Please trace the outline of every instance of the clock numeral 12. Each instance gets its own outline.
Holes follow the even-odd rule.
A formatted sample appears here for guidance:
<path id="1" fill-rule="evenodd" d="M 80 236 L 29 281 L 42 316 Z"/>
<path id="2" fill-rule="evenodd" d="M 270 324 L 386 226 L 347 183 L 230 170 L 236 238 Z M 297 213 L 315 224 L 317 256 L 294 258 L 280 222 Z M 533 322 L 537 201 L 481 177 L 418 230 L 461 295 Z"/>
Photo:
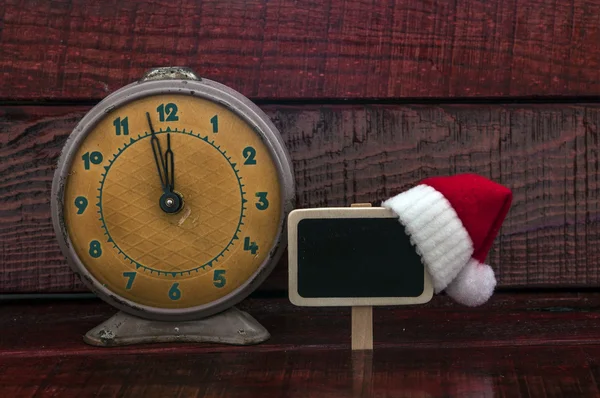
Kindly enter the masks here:
<path id="1" fill-rule="evenodd" d="M 125 135 L 129 135 L 128 122 L 128 117 L 126 117 L 122 119 L 118 117 L 113 121 L 113 125 L 115 126 L 115 131 L 117 136 L 121 135 L 121 134 Z"/>
<path id="2" fill-rule="evenodd" d="M 214 270 L 213 279 L 213 283 L 215 287 L 220 288 L 224 287 L 226 283 L 226 279 L 225 276 L 226 270 Z"/>
<path id="3" fill-rule="evenodd" d="M 244 241 L 244 249 L 245 251 L 249 251 L 253 254 L 256 254 L 259 248 L 257 244 L 255 242 L 251 242 L 249 237 L 246 237 Z"/>
<path id="4" fill-rule="evenodd" d="M 159 119 L 161 122 L 166 121 L 178 121 L 179 117 L 177 116 L 178 108 L 176 104 L 172 103 L 162 104 L 157 107 L 157 110 L 159 114 Z"/>
<path id="5" fill-rule="evenodd" d="M 179 283 L 174 283 L 170 289 L 168 293 L 170 299 L 173 300 L 177 300 L 181 298 L 181 292 L 179 289 Z"/>

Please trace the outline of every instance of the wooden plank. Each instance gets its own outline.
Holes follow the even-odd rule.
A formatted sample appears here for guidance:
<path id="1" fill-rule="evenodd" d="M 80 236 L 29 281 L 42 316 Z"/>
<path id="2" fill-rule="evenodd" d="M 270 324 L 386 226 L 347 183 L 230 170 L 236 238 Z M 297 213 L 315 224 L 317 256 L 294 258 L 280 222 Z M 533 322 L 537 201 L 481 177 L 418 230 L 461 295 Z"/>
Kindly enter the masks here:
<path id="1" fill-rule="evenodd" d="M 557 396 L 598 396 L 600 346 L 597 338 L 600 326 L 596 309 L 600 304 L 599 294 L 510 295 L 498 294 L 483 308 L 467 308 L 454 304 L 446 297 L 437 297 L 426 306 L 375 308 L 375 348 L 372 355 L 351 355 L 348 333 L 349 309 L 292 307 L 286 299 L 248 299 L 241 305 L 267 327 L 273 338 L 257 346 L 237 347 L 214 344 L 163 344 L 101 349 L 84 345 L 80 335 L 113 312 L 109 307 L 96 301 L 51 303 L 3 304 L 0 320 L 3 337 L 0 341 L 0 395 L 10 397 L 58 396 L 65 397 L 96 396 L 110 397 L 157 396 L 241 397 L 270 396 L 327 397 L 370 396 L 387 397 L 410 396 L 444 397 L 451 396 Z"/>
<path id="2" fill-rule="evenodd" d="M 377 206 L 383 200 L 409 188 L 421 178 L 465 172 L 476 172 L 512 188 L 514 195 L 513 206 L 487 260 L 496 271 L 500 287 L 555 287 L 600 286 L 600 198 L 598 138 L 600 123 L 600 105 L 556 105 L 340 106 L 321 105 L 289 106 L 272 105 L 263 107 L 280 130 L 293 159 L 299 208 L 326 206 L 348 206 L 352 203 L 367 202 Z M 82 290 L 65 264 L 53 235 L 49 211 L 51 180 L 57 158 L 68 134 L 89 107 L 0 107 L 0 292 L 53 292 Z M 262 288 L 269 290 L 287 288 L 285 258 Z"/>
<path id="3" fill-rule="evenodd" d="M 204 77 L 225 83 L 253 98 L 350 98 L 552 96 L 598 95 L 600 91 L 600 28 L 596 17 L 600 12 L 599 1 L 581 0 L 566 2 L 551 0 L 454 0 L 414 1 L 314 0 L 298 3 L 287 0 L 194 0 L 141 2 L 136 0 L 112 0 L 91 3 L 83 0 L 0 0 L 0 99 L 96 99 L 140 77 L 146 69 L 157 66 L 176 65 L 190 66 Z"/>
<path id="4" fill-rule="evenodd" d="M 600 393 L 598 365 L 600 345 L 582 347 L 566 345 L 559 347 L 531 347 L 439 349 L 433 350 L 407 349 L 383 349 L 366 359 L 362 378 L 357 379 L 354 358 L 342 350 L 326 350 L 284 351 L 232 353 L 211 353 L 202 355 L 168 354 L 142 354 L 89 356 L 0 359 L 0 395 L 8 397 L 51 397 L 72 398 L 95 396 L 110 398 L 149 397 L 196 397 L 200 398 L 233 397 L 243 398 L 268 397 L 304 397 L 309 398 L 376 397 L 380 398 L 413 397 L 443 398 L 449 397 L 597 397 Z"/>
<path id="5" fill-rule="evenodd" d="M 598 341 L 600 325 L 597 309 L 600 305 L 600 294 L 497 294 L 485 307 L 467 308 L 456 304 L 446 297 L 437 297 L 425 306 L 376 308 L 376 330 L 374 352 L 370 355 L 353 355 L 349 349 L 349 336 L 343 332 L 349 321 L 349 309 L 293 307 L 286 299 L 248 299 L 240 305 L 266 326 L 273 337 L 258 346 L 238 347 L 215 344 L 161 344 L 130 347 L 100 348 L 84 345 L 80 335 L 115 311 L 97 300 L 52 302 L 3 303 L 0 313 L 0 396 L 13 397 L 55 396 L 66 397 L 97 396 L 107 397 L 154 396 L 242 397 L 267 396 L 295 397 L 400 396 L 554 397 L 599 396 L 600 347 Z"/>
<path id="6" fill-rule="evenodd" d="M 190 355 L 203 355 L 209 353 L 287 351 L 314 349 L 342 350 L 351 353 L 351 338 L 348 332 L 351 321 L 351 309 L 330 307 L 295 307 L 285 298 L 251 298 L 240 303 L 239 307 L 253 316 L 271 333 L 271 339 L 253 347 L 216 344 L 151 344 L 100 349 L 83 343 L 82 335 L 114 314 L 116 310 L 98 300 L 68 300 L 47 302 L 39 301 L 3 303 L 0 315 L 0 326 L 3 333 L 0 342 L 0 358 L 26 358 L 60 356 L 101 356 L 108 352 L 113 355 L 138 354 L 164 354 L 182 351 Z M 600 293 L 515 294 L 497 293 L 483 307 L 463 307 L 444 295 L 436 296 L 429 303 L 422 305 L 377 307 L 373 309 L 375 355 L 381 350 L 414 348 L 424 350 L 443 348 L 494 347 L 522 347 L 578 345 L 585 346 L 598 344 L 600 329 L 599 315 L 596 310 L 600 304 Z"/>

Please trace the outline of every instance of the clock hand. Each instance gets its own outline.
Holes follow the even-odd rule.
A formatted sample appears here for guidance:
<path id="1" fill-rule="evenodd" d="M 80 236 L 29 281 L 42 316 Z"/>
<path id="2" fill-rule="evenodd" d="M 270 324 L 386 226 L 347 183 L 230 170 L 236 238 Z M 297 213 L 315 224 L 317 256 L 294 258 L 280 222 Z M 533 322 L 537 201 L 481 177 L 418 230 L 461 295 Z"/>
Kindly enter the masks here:
<path id="1" fill-rule="evenodd" d="M 163 191 L 159 201 L 160 208 L 167 214 L 177 213 L 183 207 L 183 200 L 181 196 L 173 191 L 174 187 L 174 157 L 170 142 L 170 133 L 167 134 L 167 150 L 163 156 L 162 150 L 160 145 L 160 141 L 154 131 L 149 113 L 146 112 L 148 123 L 151 133 L 151 143 L 155 162 Z"/>
<path id="2" fill-rule="evenodd" d="M 164 158 L 163 157 L 159 139 L 157 137 L 153 128 L 150 116 L 148 112 L 146 112 L 148 122 L 152 137 L 151 138 L 151 143 L 156 166 L 157 168 L 162 188 L 164 192 L 169 192 L 167 171 Z"/>
<path id="3" fill-rule="evenodd" d="M 170 192 L 174 192 L 174 181 L 175 177 L 174 170 L 174 155 L 171 149 L 170 138 L 170 132 L 167 135 L 167 149 L 165 153 L 165 172 L 166 176 L 167 186 Z"/>

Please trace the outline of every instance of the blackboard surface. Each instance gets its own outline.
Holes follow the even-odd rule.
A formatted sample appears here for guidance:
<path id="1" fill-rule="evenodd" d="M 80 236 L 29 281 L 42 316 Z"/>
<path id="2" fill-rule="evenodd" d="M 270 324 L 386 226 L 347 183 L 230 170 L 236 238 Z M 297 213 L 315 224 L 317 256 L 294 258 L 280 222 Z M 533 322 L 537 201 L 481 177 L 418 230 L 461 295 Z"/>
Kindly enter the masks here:
<path id="1" fill-rule="evenodd" d="M 403 226 L 395 218 L 308 218 L 299 221 L 297 229 L 298 293 L 302 298 L 320 298 L 339 297 L 343 298 L 370 297 L 418 297 L 424 293 L 424 268 L 420 258 L 411 244 Z"/>

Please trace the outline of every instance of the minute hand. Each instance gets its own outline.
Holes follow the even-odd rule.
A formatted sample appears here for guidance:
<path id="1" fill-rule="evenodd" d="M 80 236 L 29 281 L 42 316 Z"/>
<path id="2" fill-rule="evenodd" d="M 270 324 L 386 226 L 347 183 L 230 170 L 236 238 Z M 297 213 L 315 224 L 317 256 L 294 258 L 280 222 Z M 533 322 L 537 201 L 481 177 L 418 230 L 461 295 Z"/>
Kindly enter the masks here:
<path id="1" fill-rule="evenodd" d="M 167 171 L 165 163 L 165 159 L 163 157 L 163 153 L 161 148 L 159 139 L 157 137 L 153 128 L 150 116 L 148 112 L 146 112 L 148 122 L 151 133 L 151 143 L 155 162 L 161 183 L 162 188 L 164 192 L 169 192 L 169 187 L 168 182 Z"/>

